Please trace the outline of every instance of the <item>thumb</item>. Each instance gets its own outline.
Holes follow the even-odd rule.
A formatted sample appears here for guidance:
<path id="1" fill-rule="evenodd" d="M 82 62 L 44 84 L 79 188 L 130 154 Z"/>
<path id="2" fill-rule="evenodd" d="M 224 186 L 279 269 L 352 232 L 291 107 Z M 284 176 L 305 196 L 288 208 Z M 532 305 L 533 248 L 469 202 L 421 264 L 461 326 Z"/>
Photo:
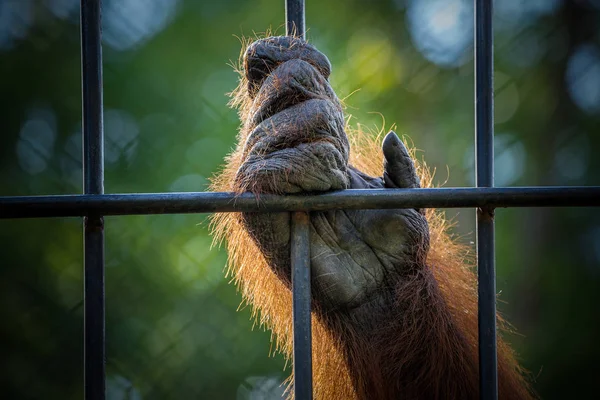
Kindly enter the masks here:
<path id="1" fill-rule="evenodd" d="M 406 148 L 395 132 L 390 131 L 383 140 L 382 148 L 384 156 L 384 179 L 386 187 L 391 188 L 420 188 L 420 181 L 417 175 L 415 165 Z"/>

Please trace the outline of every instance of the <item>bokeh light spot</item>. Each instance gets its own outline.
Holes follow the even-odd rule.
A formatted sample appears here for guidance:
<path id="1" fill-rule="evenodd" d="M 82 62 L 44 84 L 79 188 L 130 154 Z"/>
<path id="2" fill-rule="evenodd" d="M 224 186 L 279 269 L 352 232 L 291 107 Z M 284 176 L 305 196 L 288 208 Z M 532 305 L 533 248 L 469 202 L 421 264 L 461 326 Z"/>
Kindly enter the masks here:
<path id="1" fill-rule="evenodd" d="M 80 2 L 77 0 L 45 0 L 45 4 L 48 9 L 57 17 L 63 19 L 68 19 L 74 15 L 78 10 Z"/>
<path id="2" fill-rule="evenodd" d="M 337 70 L 336 84 L 341 81 L 342 92 L 360 89 L 356 94 L 364 102 L 369 101 L 388 89 L 398 81 L 402 74 L 401 67 L 401 61 L 394 48 L 388 36 L 382 31 L 375 29 L 365 29 L 357 32 L 351 37 L 346 48 L 348 63 Z M 344 86 L 343 81 L 347 82 Z"/>
<path id="3" fill-rule="evenodd" d="M 495 94 L 494 109 L 495 123 L 497 124 L 509 121 L 515 114 L 519 106 L 519 94 L 517 86 L 509 76 L 500 72 L 495 72 Z"/>
<path id="4" fill-rule="evenodd" d="M 495 134 L 494 147 L 495 164 L 494 167 L 494 184 L 497 186 L 508 186 L 513 184 L 519 180 L 523 175 L 525 171 L 527 154 L 524 144 L 518 139 L 518 135 L 511 133 L 503 133 L 499 132 Z M 471 144 L 464 157 L 464 168 L 467 173 L 466 177 L 470 185 L 474 185 L 474 161 L 475 157 L 473 144 Z"/>
<path id="5" fill-rule="evenodd" d="M 104 116 L 105 148 L 105 162 L 112 165 L 121 159 L 125 159 L 130 164 L 135 155 L 138 145 L 138 137 L 140 129 L 137 122 L 132 115 L 124 111 L 120 110 L 109 109 L 105 111 Z"/>
<path id="6" fill-rule="evenodd" d="M 582 44 L 574 53 L 569 60 L 566 73 L 566 80 L 569 93 L 572 99 L 579 108 L 589 113 L 597 113 L 600 109 L 600 51 L 597 46 L 590 44 Z"/>
<path id="7" fill-rule="evenodd" d="M 236 400 L 273 400 L 285 398 L 285 385 L 278 377 L 272 376 L 252 376 L 245 379 L 243 383 L 238 388 Z"/>
<path id="8" fill-rule="evenodd" d="M 584 176 L 588 169 L 590 158 L 590 144 L 587 136 L 582 134 L 574 134 L 572 130 L 568 130 L 559 136 L 556 142 L 557 143 L 554 159 L 554 170 L 557 175 L 570 183 L 576 182 Z"/>
<path id="9" fill-rule="evenodd" d="M 115 49 L 120 51 L 129 50 L 140 45 L 154 36 L 165 28 L 172 20 L 176 14 L 178 4 L 178 0 L 111 0 L 105 2 L 103 12 L 103 30 L 104 28 L 103 40 L 110 46 Z"/>
<path id="10" fill-rule="evenodd" d="M 202 235 L 197 235 L 185 243 L 181 248 L 177 249 L 177 260 L 174 264 L 179 275 L 184 282 L 194 282 L 193 288 L 199 292 L 203 292 L 213 288 L 222 282 L 222 268 L 214 268 L 213 263 L 209 261 L 215 256 L 215 253 L 210 251 L 212 241 L 209 237 Z"/>
<path id="11" fill-rule="evenodd" d="M 179 177 L 173 182 L 169 188 L 170 192 L 192 192 L 203 191 L 207 189 L 208 184 L 208 180 L 204 176 L 197 174 L 188 174 Z"/>
<path id="12" fill-rule="evenodd" d="M 114 375 L 108 377 L 106 381 L 106 394 L 108 399 L 113 400 L 141 400 L 142 398 L 140 391 L 134 387 L 132 382 L 120 375 Z"/>
<path id="13" fill-rule="evenodd" d="M 500 186 L 508 186 L 514 184 L 523 175 L 526 163 L 526 151 L 522 142 L 517 139 L 515 135 L 508 133 L 495 134 L 495 140 L 494 144 L 495 152 L 495 166 L 494 170 L 495 180 L 495 185 Z"/>
<path id="14" fill-rule="evenodd" d="M 19 135 L 19 139 L 17 143 L 16 150 L 20 166 L 26 172 L 32 175 L 40 173 L 46 169 L 49 161 L 53 154 L 56 137 L 56 119 L 52 110 L 48 109 L 34 109 L 29 112 L 27 121 L 22 126 Z"/>
<path id="15" fill-rule="evenodd" d="M 31 0 L 4 0 L 0 2 L 0 50 L 7 50 L 13 48 L 14 41 L 25 38 L 34 19 L 33 8 L 33 4 Z"/>
<path id="16" fill-rule="evenodd" d="M 74 133 L 69 136 L 65 142 L 62 154 L 60 156 L 60 167 L 63 178 L 64 181 L 69 183 L 74 187 L 80 189 L 82 188 L 83 171 L 82 166 L 82 137 L 81 128 L 79 125 Z"/>
<path id="17" fill-rule="evenodd" d="M 408 6 L 407 21 L 409 30 L 416 48 L 430 61 L 442 66 L 450 67 L 457 66 L 463 63 L 465 53 L 472 40 L 473 34 L 473 14 L 472 7 L 464 0 L 440 0 L 420 1 L 412 0 Z"/>

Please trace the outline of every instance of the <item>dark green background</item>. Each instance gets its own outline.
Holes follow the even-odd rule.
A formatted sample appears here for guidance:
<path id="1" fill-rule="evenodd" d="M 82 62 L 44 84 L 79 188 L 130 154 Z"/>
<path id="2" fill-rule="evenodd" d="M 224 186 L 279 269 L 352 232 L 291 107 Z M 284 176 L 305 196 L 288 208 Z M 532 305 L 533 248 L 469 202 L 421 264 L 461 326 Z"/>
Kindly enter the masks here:
<path id="1" fill-rule="evenodd" d="M 234 143 L 238 122 L 236 112 L 227 108 L 225 93 L 235 88 L 237 76 L 227 62 L 237 62 L 241 37 L 269 29 L 283 35 L 284 1 L 106 0 L 104 10 L 104 87 L 106 160 L 105 192 L 202 191 Z M 107 386 L 110 399 L 247 399 L 276 398 L 277 385 L 287 374 L 282 356 L 269 357 L 269 333 L 252 326 L 249 307 L 236 311 L 241 297 L 223 275 L 226 253 L 211 246 L 206 216 L 200 215 L 106 217 Z M 473 185 L 473 125 L 472 4 L 461 0 L 411 1 L 307 1 L 308 38 L 333 62 L 332 84 L 356 122 L 374 130 L 396 124 L 398 133 L 409 136 L 446 187 Z M 599 185 L 600 59 L 600 1 L 498 0 L 496 19 L 496 185 Z M 589 208 L 497 209 L 497 255 L 499 307 L 519 332 L 509 338 L 535 379 L 534 387 L 546 399 L 594 398 L 597 390 L 600 326 L 600 218 L 598 210 Z M 81 118 L 78 1 L 69 0 L 0 0 L 0 195 L 81 193 Z M 83 397 L 82 342 L 82 221 L 76 219 L 0 220 L 0 381 L 4 399 L 79 399 Z M 474 211 L 465 209 L 457 215 L 459 240 L 474 241 Z"/>

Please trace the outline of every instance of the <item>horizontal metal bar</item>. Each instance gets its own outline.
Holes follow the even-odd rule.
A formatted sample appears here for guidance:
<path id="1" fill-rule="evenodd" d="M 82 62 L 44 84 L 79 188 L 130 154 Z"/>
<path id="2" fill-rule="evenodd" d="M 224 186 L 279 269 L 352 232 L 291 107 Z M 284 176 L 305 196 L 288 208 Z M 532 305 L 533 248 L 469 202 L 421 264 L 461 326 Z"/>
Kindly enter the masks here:
<path id="1" fill-rule="evenodd" d="M 249 193 L 239 194 L 220 192 L 157 193 L 137 194 L 72 195 L 26 196 L 0 197 L 0 219 L 14 218 L 69 217 L 92 215 L 127 215 L 229 212 L 318 211 L 337 209 L 370 209 L 415 208 L 528 207 L 600 206 L 600 187 L 586 187 L 444 188 L 410 189 L 355 189 L 331 192 L 315 195 L 291 195 L 281 196 L 264 194 L 257 197 Z"/>
<path id="2" fill-rule="evenodd" d="M 16 196 L 0 197 L 0 219 L 15 218 L 79 217 L 89 215 L 112 215 L 171 214 L 225 212 L 304 211 L 316 211 L 348 209 L 430 208 L 513 207 L 600 207 L 600 187 L 558 186 L 554 187 L 476 188 L 397 189 L 350 189 L 314 195 L 296 195 L 280 196 L 264 194 L 257 197 L 249 193 L 238 194 L 223 192 L 151 193 L 133 194 L 73 195 L 39 196 Z"/>
<path id="3" fill-rule="evenodd" d="M 0 197 L 0 218 L 54 217 L 85 216 L 89 214 L 117 215 L 164 214 L 192 213 L 233 212 L 300 211 L 320 211 L 334 209 L 381 209 L 417 207 L 421 208 L 520 207 L 531 207 L 600 206 L 600 187 L 527 187 L 497 188 L 465 188 L 344 190 L 315 195 L 293 195 L 281 196 L 264 194 L 257 196 L 247 193 L 237 195 L 229 192 L 204 192 L 80 195 L 20 196 Z"/>

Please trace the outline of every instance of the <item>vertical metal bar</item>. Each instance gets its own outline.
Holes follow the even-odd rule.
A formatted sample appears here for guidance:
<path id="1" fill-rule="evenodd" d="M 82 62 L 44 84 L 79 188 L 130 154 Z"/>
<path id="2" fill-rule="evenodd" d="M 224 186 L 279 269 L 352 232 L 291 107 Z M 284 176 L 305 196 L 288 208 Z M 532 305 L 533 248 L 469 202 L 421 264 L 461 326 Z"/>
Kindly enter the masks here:
<path id="1" fill-rule="evenodd" d="M 294 394 L 296 400 L 305 400 L 312 399 L 312 354 L 311 321 L 311 301 L 310 268 L 309 215 L 305 212 L 293 212 L 292 217 L 291 258 L 292 274 L 294 338 L 293 345 L 294 360 L 293 364 L 294 372 Z"/>
<path id="2" fill-rule="evenodd" d="M 304 0 L 286 0 L 285 4 L 286 24 L 286 35 L 292 35 L 298 37 L 305 38 L 305 4 Z"/>
<path id="3" fill-rule="evenodd" d="M 101 0 L 81 0 L 81 43 L 82 65 L 82 110 L 84 194 L 102 194 L 104 174 L 103 152 L 103 114 L 102 81 L 101 22 Z M 104 232 L 103 217 L 99 215 L 91 215 L 84 218 L 84 366 L 85 400 L 105 400 L 105 312 L 104 269 Z"/>
<path id="4" fill-rule="evenodd" d="M 480 381 L 480 398 L 484 400 L 493 400 L 498 399 L 497 366 L 496 317 L 495 247 L 494 238 L 494 211 L 491 207 L 477 210 L 477 244 L 478 278 L 479 361 Z M 476 150 L 476 179 L 477 187 L 494 187 L 494 146 L 493 105 L 493 41 L 492 18 L 492 0 L 475 0 L 475 76 L 476 132 L 475 136 Z"/>
<path id="5" fill-rule="evenodd" d="M 293 306 L 293 334 L 294 396 L 296 400 L 312 400 L 312 344 L 311 321 L 311 293 L 310 270 L 310 223 L 309 214 L 305 212 L 293 212 L 292 217 L 291 250 L 292 284 Z M 286 0 L 285 4 L 286 24 L 286 35 L 291 35 L 305 39 L 305 7 L 304 0 Z"/>

